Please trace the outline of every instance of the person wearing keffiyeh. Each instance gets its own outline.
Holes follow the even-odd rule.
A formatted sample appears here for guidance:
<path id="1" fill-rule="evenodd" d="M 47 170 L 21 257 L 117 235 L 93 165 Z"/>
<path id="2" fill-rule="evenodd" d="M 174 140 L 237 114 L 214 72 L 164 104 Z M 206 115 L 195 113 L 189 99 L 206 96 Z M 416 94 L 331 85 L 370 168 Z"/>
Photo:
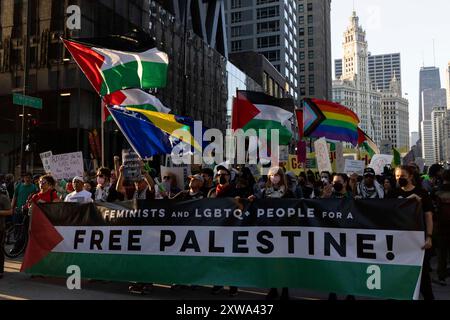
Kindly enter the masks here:
<path id="1" fill-rule="evenodd" d="M 375 173 L 374 169 L 370 168 L 366 168 L 363 175 L 363 179 L 357 186 L 357 194 L 355 199 L 384 199 L 384 190 L 382 185 L 376 181 L 375 177 Z"/>

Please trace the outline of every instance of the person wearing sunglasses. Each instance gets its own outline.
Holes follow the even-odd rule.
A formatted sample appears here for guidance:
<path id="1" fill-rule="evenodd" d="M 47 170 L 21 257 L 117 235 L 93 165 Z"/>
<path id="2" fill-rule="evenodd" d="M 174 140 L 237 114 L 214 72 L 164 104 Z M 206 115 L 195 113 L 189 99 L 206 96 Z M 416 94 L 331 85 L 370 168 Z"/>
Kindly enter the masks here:
<path id="1" fill-rule="evenodd" d="M 169 172 L 166 172 L 162 177 L 162 185 L 164 189 L 165 190 L 159 191 L 159 193 L 163 198 L 168 199 L 172 198 L 180 192 L 183 191 L 177 186 L 177 182 L 176 177 L 173 173 Z"/>

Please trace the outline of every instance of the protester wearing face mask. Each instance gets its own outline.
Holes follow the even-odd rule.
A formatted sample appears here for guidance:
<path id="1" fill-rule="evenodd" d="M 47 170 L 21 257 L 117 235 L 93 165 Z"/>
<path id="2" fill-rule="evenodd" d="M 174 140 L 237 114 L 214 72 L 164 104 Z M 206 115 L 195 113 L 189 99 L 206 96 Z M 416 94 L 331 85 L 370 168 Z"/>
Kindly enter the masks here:
<path id="1" fill-rule="evenodd" d="M 335 175 L 333 179 L 333 183 L 325 187 L 323 191 L 322 198 L 341 199 L 349 199 L 353 198 L 351 192 L 347 190 L 348 179 L 348 175 L 339 173 Z"/>
<path id="2" fill-rule="evenodd" d="M 425 300 L 434 300 L 434 295 L 432 290 L 430 274 L 429 263 L 431 256 L 433 225 L 433 206 L 432 201 L 427 192 L 420 187 L 414 185 L 414 169 L 410 166 L 401 166 L 396 168 L 395 172 L 395 176 L 398 186 L 392 197 L 399 198 L 411 198 L 421 202 L 424 220 L 426 228 L 424 246 L 421 248 L 425 250 L 425 255 L 422 270 L 420 290 Z"/>
<path id="3" fill-rule="evenodd" d="M 294 196 L 293 197 L 298 199 L 303 198 L 303 193 L 301 188 L 299 185 L 297 177 L 294 172 L 290 171 L 288 171 L 287 173 L 286 171 L 287 184 L 288 188 L 292 194 Z"/>
<path id="4" fill-rule="evenodd" d="M 94 195 L 94 200 L 102 202 L 113 202 L 117 200 L 124 201 L 124 196 L 117 191 L 115 185 L 112 185 L 110 181 L 111 173 L 110 168 L 102 167 L 98 169 L 96 177 L 97 186 Z"/>
<path id="5" fill-rule="evenodd" d="M 285 198 L 293 198 L 294 194 L 289 189 L 287 185 L 286 177 L 282 168 L 280 167 L 271 167 L 268 172 L 268 180 L 265 187 L 262 191 L 262 198 L 266 199 Z M 271 288 L 266 296 L 266 300 L 272 300 L 276 299 L 279 295 L 277 288 Z M 282 288 L 281 293 L 281 300 L 289 300 L 289 293 L 288 288 Z M 248 199 L 252 200 L 256 197 L 254 196 Z"/>
<path id="6" fill-rule="evenodd" d="M 215 189 L 211 190 L 208 195 L 208 198 L 217 198 L 234 197 L 238 196 L 234 185 L 230 183 L 231 177 L 231 173 L 225 166 L 219 166 L 215 169 L 217 169 L 216 180 L 217 184 Z"/>
<path id="7" fill-rule="evenodd" d="M 375 172 L 373 168 L 365 168 L 363 175 L 363 181 L 357 184 L 357 193 L 354 199 L 384 199 L 384 192 L 383 188 L 380 184 L 376 179 Z"/>
<path id="8" fill-rule="evenodd" d="M 208 198 L 220 198 L 233 197 L 233 198 L 238 196 L 235 186 L 230 183 L 231 175 L 229 170 L 224 166 L 219 166 L 215 169 L 217 170 L 216 178 L 217 184 L 216 188 L 211 190 L 208 195 Z M 215 285 L 212 289 L 211 293 L 215 295 L 220 293 L 223 289 L 223 286 Z M 238 293 L 238 288 L 230 285 L 229 294 L 231 296 L 236 296 Z"/>

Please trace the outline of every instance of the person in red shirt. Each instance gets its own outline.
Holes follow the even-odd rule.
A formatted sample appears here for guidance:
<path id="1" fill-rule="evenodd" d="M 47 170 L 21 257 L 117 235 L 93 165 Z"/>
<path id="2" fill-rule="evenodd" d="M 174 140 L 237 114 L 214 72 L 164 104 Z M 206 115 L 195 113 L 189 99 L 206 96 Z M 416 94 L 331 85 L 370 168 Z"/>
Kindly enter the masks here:
<path id="1" fill-rule="evenodd" d="M 59 202 L 61 201 L 58 197 L 55 188 L 56 181 L 55 180 L 51 175 L 45 175 L 40 177 L 39 182 L 39 187 L 40 191 L 32 196 L 30 200 L 29 201 L 30 204 L 43 203 L 55 202 Z"/>

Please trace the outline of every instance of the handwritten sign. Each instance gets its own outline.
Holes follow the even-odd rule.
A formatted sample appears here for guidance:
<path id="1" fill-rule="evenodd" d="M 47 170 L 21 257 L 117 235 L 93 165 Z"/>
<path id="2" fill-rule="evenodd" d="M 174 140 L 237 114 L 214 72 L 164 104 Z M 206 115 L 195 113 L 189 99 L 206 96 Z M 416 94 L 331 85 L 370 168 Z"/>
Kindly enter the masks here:
<path id="1" fill-rule="evenodd" d="M 124 174 L 124 179 L 131 181 L 137 181 L 140 176 L 141 176 L 140 161 L 141 161 L 137 153 L 136 154 L 133 150 L 127 149 L 123 149 L 122 152 L 122 163 L 124 167 L 123 176 Z"/>
<path id="2" fill-rule="evenodd" d="M 341 173 L 339 172 L 343 172 L 345 165 L 345 161 L 343 153 L 343 146 L 342 142 L 338 142 L 334 145 L 336 146 L 335 150 L 336 162 L 336 172 Z"/>
<path id="3" fill-rule="evenodd" d="M 317 162 L 317 165 L 319 172 L 328 171 L 328 172 L 332 172 L 332 168 L 330 158 L 328 147 L 327 143 L 325 138 L 321 138 L 314 142 L 315 153 Z"/>
<path id="4" fill-rule="evenodd" d="M 51 173 L 51 163 L 52 151 L 48 151 L 46 152 L 40 153 L 40 157 L 43 164 L 44 171 L 48 174 L 49 173 Z"/>
<path id="5" fill-rule="evenodd" d="M 365 161 L 361 160 L 353 160 L 345 159 L 345 164 L 344 173 L 350 175 L 354 173 L 357 173 L 358 175 L 362 175 L 365 167 Z"/>
<path id="6" fill-rule="evenodd" d="M 68 153 L 56 155 L 52 155 L 50 161 L 51 173 L 55 179 L 63 179 L 72 178 L 76 176 L 80 176 L 83 177 L 84 171 L 84 166 L 82 152 L 78 152 Z"/>
<path id="7" fill-rule="evenodd" d="M 372 158 L 370 163 L 369 166 L 370 167 L 374 169 L 376 175 L 378 175 L 382 174 L 386 165 L 390 165 L 393 159 L 393 155 L 379 154 L 375 154 Z"/>

